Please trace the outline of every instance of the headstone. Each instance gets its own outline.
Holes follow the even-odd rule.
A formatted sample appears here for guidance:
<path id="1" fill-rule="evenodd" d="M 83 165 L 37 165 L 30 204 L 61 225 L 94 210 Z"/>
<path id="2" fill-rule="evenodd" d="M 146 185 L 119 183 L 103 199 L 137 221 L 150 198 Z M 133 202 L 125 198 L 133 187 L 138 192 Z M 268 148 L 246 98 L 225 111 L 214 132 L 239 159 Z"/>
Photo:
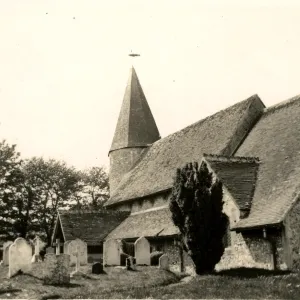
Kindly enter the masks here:
<path id="1" fill-rule="evenodd" d="M 46 250 L 46 254 L 54 254 L 55 253 L 55 249 L 52 247 L 47 247 Z"/>
<path id="2" fill-rule="evenodd" d="M 92 274 L 102 274 L 103 272 L 103 264 L 102 264 L 99 262 L 95 263 L 92 265 Z"/>
<path id="3" fill-rule="evenodd" d="M 79 264 L 82 265 L 87 265 L 87 244 L 83 241 L 79 239 L 75 239 L 66 243 L 66 245 L 64 245 L 64 250 L 65 254 L 69 254 L 70 256 L 70 266 L 72 266 L 76 265 L 77 259 L 77 255 L 78 253 L 79 260 Z"/>
<path id="4" fill-rule="evenodd" d="M 56 247 L 56 255 L 59 255 L 60 253 L 60 247 L 64 244 L 60 242 L 60 239 L 56 239 L 56 243 L 52 244 Z"/>
<path id="5" fill-rule="evenodd" d="M 9 278 L 16 274 L 20 269 L 23 272 L 27 272 L 31 270 L 32 248 L 30 244 L 24 239 L 22 238 L 17 238 L 14 243 L 9 246 L 9 271 L 8 276 Z"/>
<path id="6" fill-rule="evenodd" d="M 159 268 L 165 270 L 169 270 L 169 259 L 167 255 L 165 254 L 163 255 L 159 258 Z"/>
<path id="7" fill-rule="evenodd" d="M 69 272 L 70 262 L 70 256 L 66 254 L 62 254 L 58 255 L 54 254 L 46 254 L 45 257 L 45 261 L 44 259 L 45 266 L 43 269 L 43 276 L 44 282 L 45 284 L 58 285 L 62 285 L 70 283 L 70 276 Z"/>
<path id="8" fill-rule="evenodd" d="M 4 243 L 3 246 L 3 264 L 4 266 L 8 266 L 9 264 L 9 246 L 14 243 L 12 241 L 8 241 Z"/>
<path id="9" fill-rule="evenodd" d="M 150 244 L 146 238 L 145 237 L 141 237 L 135 241 L 135 252 L 136 264 L 139 265 L 150 265 L 151 261 L 150 260 Z"/>
<path id="10" fill-rule="evenodd" d="M 104 265 L 110 265 L 119 266 L 121 262 L 120 255 L 120 242 L 114 239 L 108 239 L 110 240 L 105 241 L 103 247 L 103 255 Z"/>
<path id="11" fill-rule="evenodd" d="M 126 258 L 126 269 L 129 270 L 136 270 L 136 262 L 135 258 L 131 257 L 127 257 L 129 258 Z"/>
<path id="12" fill-rule="evenodd" d="M 34 241 L 33 239 L 34 250 L 34 254 L 31 261 L 33 263 L 35 262 L 42 261 L 42 257 L 41 257 L 40 253 L 44 248 L 46 245 L 39 237 L 35 237 Z"/>

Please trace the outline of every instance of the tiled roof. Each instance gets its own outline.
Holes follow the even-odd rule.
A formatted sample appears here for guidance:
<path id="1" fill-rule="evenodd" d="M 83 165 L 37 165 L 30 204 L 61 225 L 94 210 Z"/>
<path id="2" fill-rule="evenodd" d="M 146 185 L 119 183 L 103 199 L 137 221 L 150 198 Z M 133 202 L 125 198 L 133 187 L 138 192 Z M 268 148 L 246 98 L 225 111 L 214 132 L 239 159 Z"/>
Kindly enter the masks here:
<path id="1" fill-rule="evenodd" d="M 219 179 L 232 195 L 237 204 L 240 209 L 247 209 L 251 207 L 252 198 L 254 193 L 256 181 L 259 165 L 259 161 L 257 158 L 245 157 L 228 157 L 204 154 L 205 159 L 216 174 Z"/>
<path id="2" fill-rule="evenodd" d="M 240 221 L 235 228 L 249 228 L 253 227 L 280 223 L 291 206 L 293 201 L 300 191 L 300 95 L 289 100 L 267 109 L 262 117 L 247 137 L 236 153 L 239 156 L 258 156 L 261 162 L 258 175 L 256 188 L 254 194 L 251 210 L 249 217 Z"/>
<path id="3" fill-rule="evenodd" d="M 143 91 L 135 71 L 132 66 L 124 97 L 115 132 L 110 151 L 130 147 L 144 147 L 160 139 L 159 132 Z"/>
<path id="4" fill-rule="evenodd" d="M 146 150 L 138 164 L 129 172 L 124 176 L 119 185 L 112 193 L 107 205 L 111 205 L 125 201 L 154 194 L 171 188 L 173 183 L 173 177 L 177 168 L 183 167 L 186 163 L 201 160 L 203 153 L 220 154 L 230 156 L 236 149 L 256 122 L 263 112 L 264 106 L 258 96 L 255 95 L 228 108 L 187 127 L 156 142 Z"/>
<path id="5" fill-rule="evenodd" d="M 108 235 L 106 239 L 113 238 L 138 238 L 142 236 L 146 237 L 163 236 L 170 236 L 178 234 L 179 230 L 174 225 L 171 219 L 171 213 L 168 207 L 136 213 L 131 215 L 125 220 L 114 230 Z"/>
<path id="6" fill-rule="evenodd" d="M 59 218 L 61 222 L 62 227 L 64 236 L 66 241 L 72 240 L 76 238 L 82 239 L 89 245 L 98 245 L 102 242 L 109 232 L 110 232 L 119 225 L 122 221 L 128 217 L 129 213 L 127 212 L 122 212 L 114 211 L 105 210 L 101 211 L 59 211 Z"/>

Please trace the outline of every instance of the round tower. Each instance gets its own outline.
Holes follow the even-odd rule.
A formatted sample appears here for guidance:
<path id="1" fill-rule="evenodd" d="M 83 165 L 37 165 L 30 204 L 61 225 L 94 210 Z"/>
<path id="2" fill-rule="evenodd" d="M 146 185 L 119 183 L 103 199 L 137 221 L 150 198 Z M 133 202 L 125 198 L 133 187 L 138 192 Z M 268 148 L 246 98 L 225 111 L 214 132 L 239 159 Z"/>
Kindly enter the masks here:
<path id="1" fill-rule="evenodd" d="M 134 68 L 132 66 L 130 73 L 121 108 L 111 147 L 109 152 L 110 164 L 109 178 L 110 194 L 112 194 L 126 173 L 128 173 L 137 162 L 141 156 L 143 151 L 151 144 L 160 139 L 160 135 L 154 119 Z"/>

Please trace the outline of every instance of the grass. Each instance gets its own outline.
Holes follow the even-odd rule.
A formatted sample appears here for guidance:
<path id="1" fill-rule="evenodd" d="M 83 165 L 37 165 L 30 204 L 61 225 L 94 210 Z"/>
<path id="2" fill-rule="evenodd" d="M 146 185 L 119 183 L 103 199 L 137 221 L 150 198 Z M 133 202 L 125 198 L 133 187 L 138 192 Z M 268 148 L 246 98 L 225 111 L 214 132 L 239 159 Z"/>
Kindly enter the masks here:
<path id="1" fill-rule="evenodd" d="M 102 298 L 111 299 L 131 298 L 140 299 L 144 298 L 167 299 L 221 299 L 300 299 L 300 274 L 296 273 L 272 272 L 264 270 L 254 269 L 240 269 L 225 271 L 216 274 L 192 277 L 185 283 L 178 283 L 183 276 L 177 275 L 173 273 L 160 270 L 154 267 L 138 267 L 138 270 L 134 272 L 121 269 L 111 268 L 106 268 L 106 274 L 98 275 L 90 274 L 87 268 L 82 272 L 88 275 L 83 275 L 71 279 L 71 284 L 67 286 L 56 286 L 44 285 L 42 280 L 33 276 L 25 275 L 20 275 L 8 280 L 0 277 L 0 298 L 31 298 L 44 300 L 49 299 L 98 299 Z"/>

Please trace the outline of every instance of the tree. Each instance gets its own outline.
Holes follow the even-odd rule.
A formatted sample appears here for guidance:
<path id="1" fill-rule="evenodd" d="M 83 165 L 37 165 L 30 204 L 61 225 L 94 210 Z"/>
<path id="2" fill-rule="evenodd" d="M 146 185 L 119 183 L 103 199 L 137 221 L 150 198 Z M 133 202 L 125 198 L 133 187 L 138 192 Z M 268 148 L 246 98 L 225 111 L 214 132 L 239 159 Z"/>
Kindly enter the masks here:
<path id="1" fill-rule="evenodd" d="M 73 197 L 74 199 L 71 209 L 103 209 L 104 204 L 108 200 L 109 196 L 109 184 L 108 175 L 103 167 L 93 167 L 80 173 L 81 179 L 82 190 Z"/>
<path id="2" fill-rule="evenodd" d="M 205 162 L 203 162 L 200 167 L 195 163 L 189 163 L 183 168 L 177 170 L 169 206 L 174 224 L 179 228 L 183 247 L 189 254 L 194 264 L 196 273 L 200 274 L 212 272 L 215 266 L 220 260 L 224 252 L 224 247 L 222 239 L 226 231 L 226 215 L 222 212 L 223 208 L 223 200 L 222 183 L 217 179 L 213 182 L 212 174 L 209 171 Z"/>
<path id="3" fill-rule="evenodd" d="M 77 193 L 82 189 L 80 173 L 72 167 L 68 167 L 65 162 L 57 161 L 53 159 L 46 161 L 42 158 L 35 158 L 27 160 L 23 167 L 23 172 L 25 180 L 24 185 L 27 192 L 24 196 L 24 201 L 32 204 L 30 215 L 30 226 L 31 231 L 26 233 L 31 237 L 38 233 L 44 236 L 50 245 L 53 230 L 57 214 L 57 209 L 68 208 L 73 195 Z"/>
<path id="4" fill-rule="evenodd" d="M 17 236 L 17 231 L 16 227 L 18 226 L 15 221 L 14 217 L 18 209 L 16 204 L 20 203 L 20 199 L 23 192 L 23 188 L 22 184 L 23 178 L 21 170 L 21 164 L 20 153 L 16 151 L 16 145 L 9 145 L 4 139 L 0 144 L 0 235 L 4 238 L 13 238 Z"/>

